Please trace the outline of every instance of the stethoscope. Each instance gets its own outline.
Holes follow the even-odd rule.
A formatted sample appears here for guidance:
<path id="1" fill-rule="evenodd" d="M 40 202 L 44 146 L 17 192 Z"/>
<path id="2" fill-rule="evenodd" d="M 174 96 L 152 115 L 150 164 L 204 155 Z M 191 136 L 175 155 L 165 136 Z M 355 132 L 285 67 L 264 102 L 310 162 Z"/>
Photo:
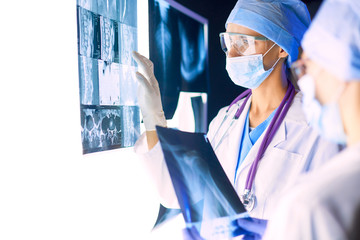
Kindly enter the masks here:
<path id="1" fill-rule="evenodd" d="M 260 160 L 274 136 L 280 126 L 288 111 L 295 96 L 295 89 L 293 85 L 289 82 L 289 86 L 283 99 L 281 103 L 275 113 L 274 117 L 270 123 L 268 128 L 262 141 L 258 152 L 255 159 L 252 164 L 248 173 L 247 177 L 244 191 L 240 198 L 247 211 L 252 211 L 255 205 L 256 198 L 252 191 L 251 191 L 255 177 L 258 165 Z M 229 130 L 233 124 L 240 116 L 245 107 L 246 104 L 252 93 L 251 89 L 248 89 L 238 96 L 230 105 L 226 111 L 225 115 L 219 127 L 215 133 L 213 137 L 211 142 L 214 140 L 222 126 L 228 118 L 230 114 L 230 110 L 233 105 L 238 105 L 238 108 L 231 121 L 227 129 L 219 141 L 214 148 L 214 152 L 221 143 Z M 246 99 L 243 102 L 239 108 L 238 101 L 244 98 Z"/>

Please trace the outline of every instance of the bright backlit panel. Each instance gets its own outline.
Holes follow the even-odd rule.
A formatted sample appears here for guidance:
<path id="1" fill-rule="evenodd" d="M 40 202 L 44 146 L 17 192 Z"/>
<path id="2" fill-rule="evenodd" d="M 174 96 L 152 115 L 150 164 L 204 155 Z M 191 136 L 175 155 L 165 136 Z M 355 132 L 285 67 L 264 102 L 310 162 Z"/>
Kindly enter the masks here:
<path id="1" fill-rule="evenodd" d="M 84 154 L 118 148 L 134 146 L 140 132 L 140 111 L 137 102 L 137 83 L 135 77 L 136 66 L 130 52 L 137 50 L 137 0 L 77 0 L 78 42 L 79 84 L 81 120 L 81 134 Z"/>

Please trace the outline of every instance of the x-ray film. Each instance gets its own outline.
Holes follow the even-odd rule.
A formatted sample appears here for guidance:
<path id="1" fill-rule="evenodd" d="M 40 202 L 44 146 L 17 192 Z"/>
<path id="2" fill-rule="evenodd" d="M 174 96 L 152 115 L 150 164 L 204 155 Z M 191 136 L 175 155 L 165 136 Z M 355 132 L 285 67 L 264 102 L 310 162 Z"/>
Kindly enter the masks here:
<path id="1" fill-rule="evenodd" d="M 115 20 L 117 20 L 117 13 L 118 13 L 117 9 L 121 7 L 119 6 L 117 6 L 117 2 L 121 2 L 120 1 L 114 0 L 96 0 L 97 4 L 97 8 L 98 14 L 99 14 L 103 16 L 107 16 L 112 19 Z"/>
<path id="2" fill-rule="evenodd" d="M 131 4 L 126 0 L 78 0 L 77 6 L 79 83 L 81 121 L 81 134 L 84 154 L 99 151 L 133 146 L 140 134 L 140 112 L 137 100 L 137 82 L 135 77 L 136 67 L 131 57 L 131 52 L 137 49 L 137 0 L 131 0 Z"/>
<path id="3" fill-rule="evenodd" d="M 79 69 L 79 73 L 80 99 L 80 103 L 84 105 L 99 105 L 99 90 L 98 67 L 98 60 L 91 58 L 89 58 L 84 56 L 80 56 L 78 57 Z"/>
<path id="4" fill-rule="evenodd" d="M 137 41 L 137 35 L 136 33 L 137 29 L 131 26 L 124 24 L 119 24 L 119 34 L 124 37 L 122 37 L 119 42 L 120 59 L 120 63 L 123 64 L 135 66 L 135 61 L 132 57 L 131 54 L 134 48 L 135 49 L 136 49 Z"/>
<path id="5" fill-rule="evenodd" d="M 100 15 L 94 13 L 85 9 L 79 7 L 77 8 L 78 18 L 78 45 L 79 55 L 93 58 L 98 59 L 101 57 L 101 35 L 100 30 Z"/>
<path id="6" fill-rule="evenodd" d="M 100 60 L 98 61 L 99 81 L 99 91 L 100 105 L 110 105 L 108 106 L 116 105 L 120 105 L 120 86 L 119 67 L 120 67 L 118 63 L 113 63 Z"/>
<path id="7" fill-rule="evenodd" d="M 136 70 L 137 69 L 133 66 L 128 65 L 120 64 L 119 72 L 120 78 L 120 105 L 131 106 L 138 105 L 137 96 L 137 82 L 135 74 Z"/>
<path id="8" fill-rule="evenodd" d="M 137 26 L 137 15 L 135 14 L 137 10 L 137 0 L 78 0 L 77 5 L 84 9 L 88 10 L 95 13 L 99 15 L 106 16 L 111 19 L 136 28 Z"/>
<path id="9" fill-rule="evenodd" d="M 167 119 L 171 119 L 175 111 L 178 101 L 180 91 L 195 92 L 207 92 L 209 83 L 209 73 L 207 54 L 207 20 L 182 6 L 174 1 L 166 0 L 149 0 L 150 20 L 150 25 L 149 29 L 150 35 L 150 58 L 154 63 L 154 73 L 159 83 L 164 111 Z"/>
<path id="10" fill-rule="evenodd" d="M 91 106 L 81 105 L 81 134 L 84 153 L 88 153 L 124 147 L 129 147 L 134 145 L 139 132 L 138 125 L 140 124 L 139 111 L 139 107 L 135 106 L 117 106 L 111 107 Z"/>
<path id="11" fill-rule="evenodd" d="M 84 9 L 88 10 L 95 13 L 98 13 L 98 0 L 77 0 L 77 5 Z"/>
<path id="12" fill-rule="evenodd" d="M 118 62 L 119 57 L 119 53 L 118 46 L 119 48 L 118 38 L 119 34 L 118 33 L 118 23 L 115 21 L 105 17 L 101 17 L 100 19 L 101 33 L 101 59 L 112 62 Z"/>
<path id="13" fill-rule="evenodd" d="M 224 233 L 227 236 L 234 236 L 242 233 L 235 221 L 241 214 L 247 213 L 237 194 L 226 175 L 219 162 L 209 142 L 204 134 L 198 133 L 189 133 L 167 128 L 157 127 L 157 132 L 174 188 L 187 226 L 196 228 L 201 235 L 217 239 L 213 236 L 219 236 Z"/>
<path id="14" fill-rule="evenodd" d="M 133 13 L 137 11 L 137 1 L 131 0 L 117 0 L 120 7 L 118 9 L 119 15 L 119 21 L 124 24 L 130 26 L 137 28 L 137 16 L 133 14 Z"/>

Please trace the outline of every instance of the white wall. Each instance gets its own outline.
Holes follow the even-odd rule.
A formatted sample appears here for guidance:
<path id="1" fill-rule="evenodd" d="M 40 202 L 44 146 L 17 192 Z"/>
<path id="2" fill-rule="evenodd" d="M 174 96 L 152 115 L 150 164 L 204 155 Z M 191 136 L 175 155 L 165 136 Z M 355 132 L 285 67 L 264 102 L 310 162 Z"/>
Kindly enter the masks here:
<path id="1" fill-rule="evenodd" d="M 0 239 L 145 239 L 157 216 L 158 204 L 152 187 L 149 183 L 137 158 L 132 149 L 115 150 L 83 156 L 81 150 L 79 96 L 77 56 L 76 1 L 20 0 L 1 3 L 0 24 L 0 67 L 0 100 L 1 104 L 0 125 Z"/>

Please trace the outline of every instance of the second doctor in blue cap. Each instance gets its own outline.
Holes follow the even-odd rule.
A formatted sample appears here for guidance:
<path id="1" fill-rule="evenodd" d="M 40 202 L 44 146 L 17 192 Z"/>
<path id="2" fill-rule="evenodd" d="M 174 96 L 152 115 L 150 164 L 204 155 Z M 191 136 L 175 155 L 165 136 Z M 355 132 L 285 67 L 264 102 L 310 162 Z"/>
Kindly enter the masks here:
<path id="1" fill-rule="evenodd" d="M 226 23 L 226 32 L 220 34 L 220 40 L 227 59 L 226 68 L 232 81 L 238 85 L 249 88 L 227 107 L 221 109 L 209 126 L 208 137 L 223 168 L 252 218 L 269 219 L 286 185 L 296 179 L 300 174 L 309 170 L 338 152 L 337 145 L 328 142 L 321 138 L 318 133 L 310 128 L 301 107 L 301 93 L 298 93 L 288 79 L 287 72 L 288 66 L 297 59 L 301 40 L 310 22 L 310 17 L 305 4 L 298 0 L 273 1 L 267 0 L 239 0 L 232 11 Z M 155 132 L 155 125 L 167 126 L 159 98 L 159 91 L 150 61 L 135 52 L 134 57 L 138 63 L 140 71 L 137 75 L 140 83 L 140 92 L 139 101 L 147 132 L 141 136 L 135 146 L 135 151 L 140 155 L 157 185 L 164 206 L 171 208 L 179 207 Z"/>
<path id="2" fill-rule="evenodd" d="M 304 93 L 304 110 L 312 125 L 320 134 L 332 141 L 345 144 L 346 148 L 317 170 L 305 175 L 298 179 L 298 183 L 282 198 L 265 234 L 264 239 L 277 239 L 308 240 L 325 239 L 329 240 L 346 239 L 360 239 L 359 219 L 360 215 L 360 106 L 360 2 L 356 0 L 325 0 L 302 42 L 304 53 L 301 59 L 293 67 L 299 78 L 299 85 Z"/>

